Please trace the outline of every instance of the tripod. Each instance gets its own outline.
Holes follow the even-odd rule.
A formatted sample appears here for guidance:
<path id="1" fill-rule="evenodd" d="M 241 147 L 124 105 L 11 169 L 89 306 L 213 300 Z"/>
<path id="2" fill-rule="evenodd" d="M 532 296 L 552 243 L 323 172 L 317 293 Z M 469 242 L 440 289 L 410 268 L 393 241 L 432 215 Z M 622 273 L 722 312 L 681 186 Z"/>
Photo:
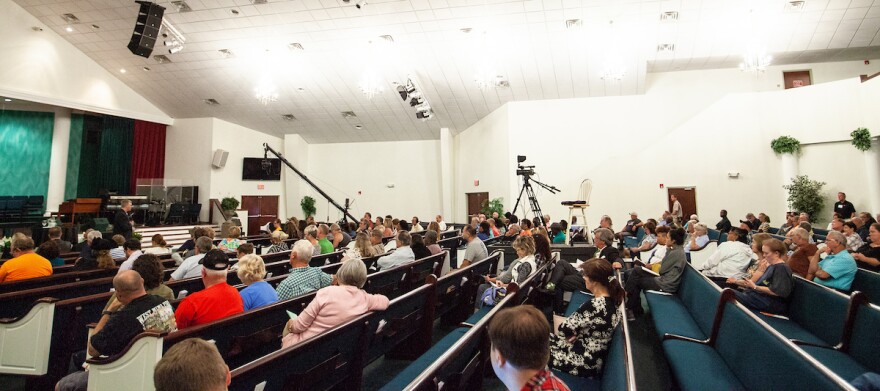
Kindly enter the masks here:
<path id="1" fill-rule="evenodd" d="M 531 210 L 535 217 L 543 219 L 543 214 L 531 183 L 532 181 L 547 190 L 552 194 L 556 194 L 559 190 L 553 186 L 551 186 L 531 178 L 531 175 L 523 175 L 523 184 L 512 213 L 515 215 L 524 192 L 528 195 L 527 196 Z M 527 218 L 528 212 L 524 213 L 524 218 Z"/>

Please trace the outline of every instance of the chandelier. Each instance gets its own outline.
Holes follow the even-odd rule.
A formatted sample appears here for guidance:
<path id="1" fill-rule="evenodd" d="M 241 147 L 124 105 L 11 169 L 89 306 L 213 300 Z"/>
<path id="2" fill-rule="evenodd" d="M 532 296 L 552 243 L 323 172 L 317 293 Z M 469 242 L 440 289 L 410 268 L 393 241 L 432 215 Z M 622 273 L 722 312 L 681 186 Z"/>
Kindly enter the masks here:
<path id="1" fill-rule="evenodd" d="M 384 86 L 382 82 L 376 73 L 372 69 L 368 69 L 365 73 L 359 86 L 361 91 L 367 98 L 371 100 L 375 96 L 384 92 Z"/>
<path id="2" fill-rule="evenodd" d="M 270 81 L 266 80 L 261 83 L 255 88 L 255 96 L 258 101 L 264 105 L 268 105 L 270 102 L 274 102 L 278 100 L 278 95 L 274 87 Z"/>
<path id="3" fill-rule="evenodd" d="M 499 79 L 503 79 L 503 76 L 499 76 L 488 64 L 484 64 L 476 67 L 478 68 L 474 77 L 474 81 L 476 85 L 479 89 L 484 91 L 491 87 L 496 86 L 496 81 Z"/>
<path id="4" fill-rule="evenodd" d="M 615 55 L 609 55 L 610 59 L 604 64 L 603 70 L 600 74 L 600 79 L 608 81 L 613 80 L 619 81 L 623 79 L 626 75 L 626 68 L 621 60 Z"/>
<path id="5" fill-rule="evenodd" d="M 750 50 L 743 56 L 743 62 L 739 66 L 740 70 L 746 72 L 763 73 L 772 62 L 772 56 L 766 54 L 764 50 Z"/>

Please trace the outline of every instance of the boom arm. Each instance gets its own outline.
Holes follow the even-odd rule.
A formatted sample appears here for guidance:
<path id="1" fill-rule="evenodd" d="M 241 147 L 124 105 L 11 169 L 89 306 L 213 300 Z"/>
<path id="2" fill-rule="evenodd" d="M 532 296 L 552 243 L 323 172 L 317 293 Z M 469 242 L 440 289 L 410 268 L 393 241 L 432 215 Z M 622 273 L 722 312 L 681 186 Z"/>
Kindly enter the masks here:
<path id="1" fill-rule="evenodd" d="M 340 211 L 342 212 L 345 218 L 349 218 L 356 222 L 359 220 L 349 213 L 348 209 L 341 206 L 321 189 L 305 175 L 296 168 L 285 158 L 278 152 L 273 149 L 266 143 L 263 144 L 265 152 L 270 152 L 291 169 L 322 196 L 326 199 Z"/>

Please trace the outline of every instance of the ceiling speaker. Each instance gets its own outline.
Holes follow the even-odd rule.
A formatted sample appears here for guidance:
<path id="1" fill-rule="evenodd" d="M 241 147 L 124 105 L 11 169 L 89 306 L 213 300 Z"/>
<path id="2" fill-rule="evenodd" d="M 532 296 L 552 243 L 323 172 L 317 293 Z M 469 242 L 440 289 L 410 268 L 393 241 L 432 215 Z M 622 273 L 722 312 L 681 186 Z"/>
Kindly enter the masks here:
<path id="1" fill-rule="evenodd" d="M 212 161 L 212 166 L 216 168 L 222 168 L 225 166 L 228 156 L 229 152 L 221 149 L 217 149 L 214 154 Z"/>
<path id="2" fill-rule="evenodd" d="M 144 57 L 149 58 L 152 52 L 159 34 L 165 9 L 165 8 L 155 3 L 143 1 L 137 1 L 140 5 L 137 21 L 130 41 L 128 47 L 133 54 Z"/>

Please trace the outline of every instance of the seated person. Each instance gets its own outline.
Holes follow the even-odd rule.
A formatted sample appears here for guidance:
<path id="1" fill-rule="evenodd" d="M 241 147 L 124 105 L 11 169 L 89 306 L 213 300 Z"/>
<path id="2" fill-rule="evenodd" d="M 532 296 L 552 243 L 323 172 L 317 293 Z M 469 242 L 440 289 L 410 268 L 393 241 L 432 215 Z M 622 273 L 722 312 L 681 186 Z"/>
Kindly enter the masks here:
<path id="1" fill-rule="evenodd" d="M 101 232 L 91 229 L 87 229 L 83 234 L 84 241 L 78 244 L 79 248 L 80 255 L 77 262 L 81 259 L 89 259 L 93 261 L 95 260 L 94 252 L 93 254 L 91 247 L 92 242 L 96 239 L 102 238 Z"/>
<path id="2" fill-rule="evenodd" d="M 720 212 L 720 216 L 721 220 L 716 224 L 716 230 L 723 234 L 729 232 L 732 227 L 731 223 L 727 216 L 728 213 L 727 210 L 722 209 Z"/>
<path id="3" fill-rule="evenodd" d="M 206 236 L 202 236 L 196 240 L 195 255 L 192 256 L 184 260 L 180 265 L 171 275 L 169 281 L 181 280 L 182 279 L 198 277 L 202 275 L 201 271 L 202 267 L 201 261 L 212 248 L 213 246 L 212 239 Z"/>
<path id="4" fill-rule="evenodd" d="M 550 367 L 579 377 L 592 377 L 601 375 L 603 362 L 606 357 L 614 329 L 620 321 L 618 306 L 623 304 L 625 294 L 614 274 L 614 270 L 608 261 L 595 258 L 587 261 L 581 266 L 582 277 L 593 298 L 583 304 L 559 326 L 559 331 L 550 335 Z"/>
<path id="5" fill-rule="evenodd" d="M 163 283 L 164 273 L 162 264 L 156 256 L 151 254 L 145 254 L 133 262 L 132 270 L 138 273 L 144 281 L 144 288 L 147 294 L 154 295 L 164 298 L 170 301 L 175 299 L 173 290 Z M 104 308 L 106 311 L 113 303 L 116 299 L 115 291 Z"/>
<path id="6" fill-rule="evenodd" d="M 665 256 L 668 249 L 670 226 L 660 226 L 656 228 L 656 245 L 648 252 L 648 256 L 640 262 L 635 260 L 636 265 L 640 263 L 655 272 L 658 272 L 662 264 L 662 261 Z M 620 268 L 623 266 L 618 262 L 611 264 L 616 268 Z"/>
<path id="7" fill-rule="evenodd" d="M 417 216 L 413 216 L 411 220 L 412 224 L 412 229 L 409 231 L 412 233 L 419 233 L 423 231 L 424 231 L 424 229 L 421 225 Z"/>
<path id="8" fill-rule="evenodd" d="M 234 226 L 229 229 L 228 233 L 228 237 L 225 238 L 219 243 L 218 248 L 224 251 L 233 251 L 237 249 L 241 243 L 239 239 L 241 234 L 241 230 L 238 226 Z"/>
<path id="9" fill-rule="evenodd" d="M 637 229 L 642 223 L 638 216 L 636 212 L 630 212 L 630 220 L 627 221 L 623 229 L 615 235 L 619 241 L 622 241 L 625 236 L 635 236 Z"/>
<path id="10" fill-rule="evenodd" d="M 211 322 L 215 320 L 243 312 L 243 302 L 238 290 L 227 283 L 227 276 L 229 265 L 229 259 L 223 251 L 218 249 L 211 249 L 201 261 L 201 276 L 205 289 L 191 294 L 184 298 L 178 306 L 175 315 L 177 326 L 181 329 Z"/>
<path id="11" fill-rule="evenodd" d="M 520 222 L 520 235 L 523 236 L 531 236 L 532 234 L 532 221 L 529 220 L 525 218 Z"/>
<path id="12" fill-rule="evenodd" d="M 36 254 L 48 260 L 53 267 L 65 265 L 65 260 L 60 257 L 60 255 L 57 242 L 53 240 L 49 240 L 40 245 L 38 249 L 36 250 Z"/>
<path id="13" fill-rule="evenodd" d="M 49 228 L 48 233 L 49 240 L 55 242 L 59 252 L 59 254 L 63 254 L 71 252 L 74 246 L 69 242 L 61 239 L 62 235 L 62 231 L 61 228 L 56 226 L 56 227 Z"/>
<path id="14" fill-rule="evenodd" d="M 254 245 L 251 243 L 241 243 L 237 249 L 236 250 L 236 259 L 240 259 L 246 255 L 255 253 L 254 252 Z"/>
<path id="15" fill-rule="evenodd" d="M 116 245 L 110 251 L 109 255 L 115 260 L 124 259 L 126 258 L 123 246 L 126 240 L 124 236 L 118 234 L 112 236 L 112 240 Z"/>
<path id="16" fill-rule="evenodd" d="M 491 233 L 492 233 L 492 237 L 498 237 L 502 235 L 501 231 L 497 226 L 496 219 L 494 218 L 490 218 L 486 220 L 489 225 Z"/>
<path id="17" fill-rule="evenodd" d="M 328 254 L 334 252 L 334 247 L 332 242 L 328 237 L 330 234 L 330 228 L 327 224 L 322 224 L 318 226 L 317 236 L 320 254 Z"/>
<path id="18" fill-rule="evenodd" d="M 564 244 L 566 239 L 565 234 L 565 229 L 563 229 L 560 223 L 553 223 L 550 227 L 550 232 L 549 236 L 553 244 Z"/>
<path id="19" fill-rule="evenodd" d="M 649 250 L 654 247 L 657 241 L 656 228 L 656 224 L 650 221 L 646 222 L 648 223 L 641 225 L 645 232 L 644 237 L 638 247 L 624 248 L 624 257 L 627 258 L 635 257 L 638 253 Z"/>
<path id="20" fill-rule="evenodd" d="M 230 374 L 229 369 L 215 345 L 200 338 L 189 338 L 174 345 L 165 353 L 156 365 L 153 376 L 153 380 L 156 391 L 182 391 L 187 390 L 214 391 L 225 391 L 230 383 Z"/>
<path id="21" fill-rule="evenodd" d="M 746 276 L 746 272 L 752 260 L 755 256 L 750 247 L 745 241 L 747 233 L 739 228 L 732 228 L 727 235 L 727 240 L 719 245 L 714 253 L 710 255 L 705 264 L 701 266 L 699 270 L 706 276 L 714 279 L 725 280 L 729 278 L 740 279 Z"/>
<path id="22" fill-rule="evenodd" d="M 856 225 L 857 229 L 856 230 L 860 237 L 865 243 L 869 242 L 869 230 L 871 225 L 875 222 L 869 213 L 864 212 L 860 212 L 858 217 L 852 219 L 852 222 Z"/>
<path id="23" fill-rule="evenodd" d="M 286 300 L 329 286 L 332 282 L 332 276 L 323 272 L 320 268 L 309 266 L 309 262 L 312 256 L 314 248 L 310 242 L 304 239 L 294 243 L 292 251 L 290 253 L 290 261 L 291 267 L 289 275 L 277 286 L 276 291 L 279 300 Z"/>
<path id="24" fill-rule="evenodd" d="M 670 230 L 668 248 L 666 255 L 662 261 L 658 277 L 655 273 L 650 273 L 637 266 L 630 274 L 625 283 L 625 289 L 627 293 L 626 308 L 635 316 L 643 314 L 640 297 L 642 290 L 655 290 L 670 293 L 676 293 L 679 286 L 687 263 L 682 246 L 685 240 L 685 231 L 681 227 Z"/>
<path id="25" fill-rule="evenodd" d="M 141 242 L 136 239 L 129 239 L 123 244 L 123 248 L 126 258 L 126 260 L 120 264 L 119 268 L 119 272 L 126 270 L 130 270 L 135 260 L 143 254 L 141 250 Z"/>
<path id="26" fill-rule="evenodd" d="M 476 229 L 472 226 L 464 226 L 461 233 L 462 238 L 466 243 L 466 247 L 464 255 L 464 259 L 460 262 L 459 267 L 463 268 L 488 257 L 488 251 L 483 241 L 477 238 Z"/>
<path id="27" fill-rule="evenodd" d="M 375 228 L 370 231 L 370 242 L 373 249 L 373 254 L 377 255 L 386 253 L 385 248 L 382 242 L 383 236 L 384 228 Z"/>
<path id="28" fill-rule="evenodd" d="M 810 266 L 810 259 L 818 252 L 818 247 L 814 244 L 810 242 L 810 235 L 808 231 L 799 227 L 795 227 L 789 231 L 792 243 L 795 247 L 795 249 L 788 258 L 787 263 L 793 273 L 805 278 L 807 276 Z"/>
<path id="29" fill-rule="evenodd" d="M 362 288 L 367 278 L 367 272 L 365 264 L 361 260 L 353 259 L 343 262 L 337 273 L 338 286 L 329 286 L 318 291 L 315 297 L 305 309 L 294 319 L 289 320 L 285 328 L 285 334 L 282 340 L 282 349 L 291 346 L 301 341 L 317 335 L 340 324 L 347 322 L 367 312 L 377 310 L 385 310 L 389 304 L 389 299 L 382 295 L 367 294 Z"/>
<path id="30" fill-rule="evenodd" d="M 309 241 L 313 246 L 313 256 L 320 255 L 322 251 L 320 242 L 319 241 L 319 230 L 317 226 L 313 225 L 309 225 L 303 230 L 305 239 Z"/>
<path id="31" fill-rule="evenodd" d="M 365 232 L 358 232 L 355 237 L 354 245 L 345 252 L 343 258 L 346 259 L 359 259 L 376 256 L 376 248 L 372 246 L 369 238 L 369 234 Z"/>
<path id="32" fill-rule="evenodd" d="M 491 231 L 490 225 L 487 221 L 483 221 L 478 224 L 478 230 L 477 237 L 482 241 L 488 240 L 493 237 Z"/>
<path id="33" fill-rule="evenodd" d="M 437 232 L 432 231 L 428 231 L 424 233 L 425 237 L 424 236 L 424 241 L 431 254 L 431 255 L 435 255 L 443 251 L 441 247 L 438 244 L 438 236 Z"/>
<path id="34" fill-rule="evenodd" d="M 344 249 L 348 247 L 352 240 L 352 236 L 349 235 L 349 233 L 343 231 L 339 225 L 334 223 L 330 227 L 330 237 L 328 237 L 332 242 L 333 248 L 337 250 Z"/>
<path id="35" fill-rule="evenodd" d="M 151 239 L 151 247 L 144 250 L 144 254 L 145 253 L 160 255 L 171 253 L 171 249 L 168 247 L 166 242 L 161 234 L 154 234 Z"/>
<path id="36" fill-rule="evenodd" d="M 99 269 L 109 269 L 116 268 L 116 262 L 110 255 L 110 251 L 117 246 L 114 241 L 98 237 L 92 240 L 90 243 L 91 252 L 92 256 L 88 258 L 79 258 L 74 265 L 73 271 L 79 271 Z"/>
<path id="37" fill-rule="evenodd" d="M 289 251 L 287 244 L 283 241 L 288 238 L 287 234 L 282 231 L 273 231 L 270 236 L 270 241 L 271 245 L 267 250 L 266 254 L 271 254 L 280 252 Z"/>
<path id="38" fill-rule="evenodd" d="M 41 277 L 51 276 L 53 273 L 53 267 L 49 260 L 35 253 L 34 248 L 34 241 L 29 237 L 22 233 L 17 233 L 13 235 L 11 243 L 11 253 L 13 257 L 5 262 L 0 267 L 0 283 L 24 280 Z"/>
<path id="39" fill-rule="evenodd" d="M 797 220 L 798 214 L 791 212 L 786 213 L 786 222 L 778 228 L 777 235 L 785 236 L 791 230 L 797 226 Z"/>
<path id="40" fill-rule="evenodd" d="M 869 234 L 869 243 L 859 248 L 857 252 L 853 254 L 853 257 L 857 263 L 858 267 L 877 272 L 880 272 L 880 223 L 874 223 L 870 225 Z"/>
<path id="41" fill-rule="evenodd" d="M 848 292 L 857 271 L 857 266 L 855 261 L 846 249 L 846 238 L 842 233 L 834 231 L 830 231 L 826 238 L 826 251 L 827 255 L 824 260 L 819 260 L 821 252 L 817 252 L 811 259 L 810 267 L 807 278 L 819 284 Z"/>
<path id="42" fill-rule="evenodd" d="M 549 343 L 550 325 L 542 313 L 531 305 L 521 305 L 500 310 L 492 319 L 488 328 L 490 343 L 490 361 L 495 374 L 508 390 L 543 390 L 570 391 L 569 387 L 552 373 L 547 367 L 550 356 Z"/>
<path id="43" fill-rule="evenodd" d="M 394 252 L 378 259 L 376 263 L 380 270 L 385 270 L 408 263 L 415 261 L 415 255 L 410 246 L 411 244 L 411 237 L 408 231 L 401 231 L 397 236 L 397 247 Z"/>
<path id="44" fill-rule="evenodd" d="M 117 299 L 104 310 L 87 345 L 88 354 L 93 357 L 111 356 L 122 352 L 132 339 L 145 330 L 151 329 L 163 332 L 172 332 L 177 330 L 172 306 L 167 299 L 146 293 L 143 279 L 136 271 L 128 270 L 117 275 L 113 280 L 113 285 Z M 88 383 L 88 372 L 78 371 L 70 374 L 60 380 L 56 386 L 56 390 L 86 390 Z M 74 353 L 72 360 L 73 366 L 78 368 L 85 360 L 85 351 Z"/>
<path id="45" fill-rule="evenodd" d="M 763 243 L 764 260 L 751 278 L 729 278 L 726 282 L 739 286 L 742 290 L 735 291 L 737 301 L 753 310 L 779 314 L 785 312 L 787 298 L 791 294 L 794 283 L 791 270 L 785 262 L 784 257 L 787 252 L 785 245 L 777 239 L 769 239 Z"/>
<path id="46" fill-rule="evenodd" d="M 426 258 L 432 255 L 430 250 L 426 246 L 422 237 L 420 234 L 411 234 L 411 243 L 410 247 L 413 251 L 415 260 Z"/>
<path id="47" fill-rule="evenodd" d="M 511 263 L 506 270 L 496 278 L 488 276 L 482 276 L 486 283 L 479 285 L 476 303 L 476 307 L 479 308 L 483 305 L 480 300 L 485 290 L 489 289 L 493 285 L 505 287 L 512 282 L 521 283 L 527 279 L 537 268 L 535 253 L 536 252 L 534 239 L 531 237 L 519 237 L 511 244 L 516 253 L 518 258 Z"/>
<path id="48" fill-rule="evenodd" d="M 864 242 L 858 234 L 856 225 L 851 221 L 844 223 L 842 231 L 847 239 L 846 247 L 849 252 L 855 252 L 861 247 L 865 244 Z"/>
<path id="49" fill-rule="evenodd" d="M 760 223 L 757 229 L 758 232 L 763 233 L 769 233 L 770 229 L 770 218 L 764 213 L 759 213 L 758 218 L 758 220 Z"/>
<path id="50" fill-rule="evenodd" d="M 684 250 L 688 257 L 691 250 L 699 250 L 703 248 L 708 244 L 710 240 L 708 236 L 708 230 L 705 224 L 699 223 L 693 224 L 693 233 L 688 240 L 684 248 Z"/>
<path id="51" fill-rule="evenodd" d="M 243 303 L 243 310 L 247 311 L 274 303 L 278 301 L 278 295 L 273 287 L 264 280 L 266 273 L 265 263 L 261 257 L 253 254 L 249 254 L 238 260 L 236 274 L 246 287 L 239 292 Z"/>
<path id="52" fill-rule="evenodd" d="M 571 263 L 563 261 L 555 264 L 552 270 L 546 289 L 554 291 L 554 296 L 553 309 L 555 313 L 560 314 L 564 312 L 564 292 L 583 291 L 587 290 L 581 271 L 577 270 Z M 621 263 L 618 250 L 611 245 L 614 239 L 614 234 L 610 229 L 600 228 L 594 231 L 594 242 L 599 250 L 598 258 L 604 259 L 611 263 Z"/>

